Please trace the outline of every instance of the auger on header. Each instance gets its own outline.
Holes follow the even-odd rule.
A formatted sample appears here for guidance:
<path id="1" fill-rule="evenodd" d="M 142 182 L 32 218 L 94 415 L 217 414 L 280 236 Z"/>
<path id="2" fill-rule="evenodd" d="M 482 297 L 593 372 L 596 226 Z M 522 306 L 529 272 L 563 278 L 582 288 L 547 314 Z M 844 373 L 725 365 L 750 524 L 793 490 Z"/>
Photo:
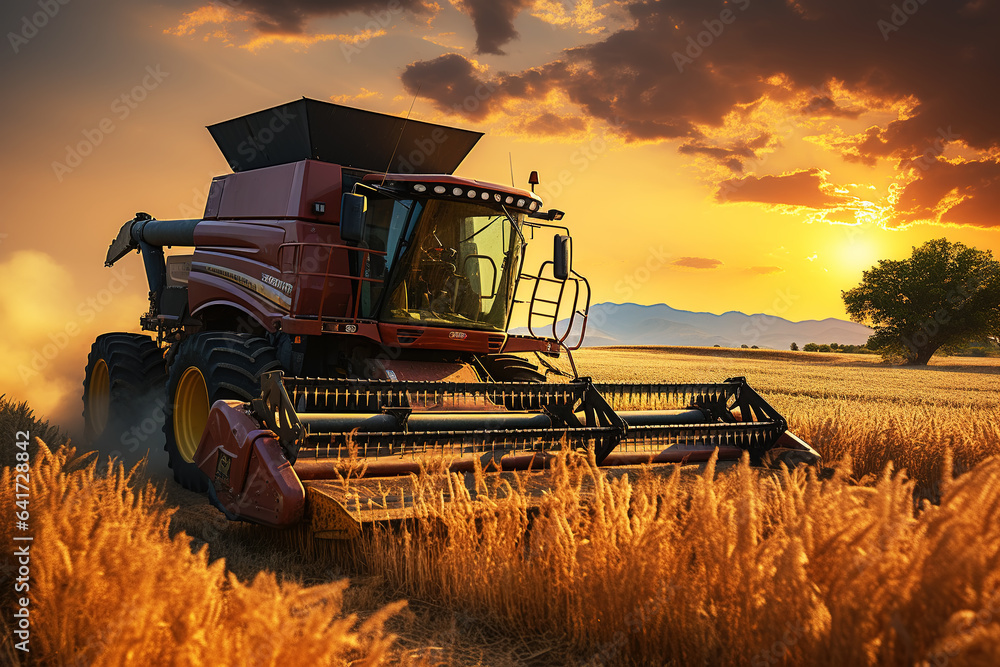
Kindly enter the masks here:
<path id="1" fill-rule="evenodd" d="M 125 223 L 107 251 L 107 266 L 138 249 L 150 284 L 150 306 L 140 325 L 153 335 L 111 332 L 96 339 L 89 358 L 83 396 L 87 434 L 98 438 L 115 422 L 129 423 L 134 396 L 166 387 L 166 448 L 176 481 L 190 489 L 205 492 L 228 517 L 279 527 L 307 521 L 317 538 L 351 538 L 367 520 L 407 516 L 409 493 L 384 493 L 388 483 L 404 489 L 410 474 L 431 466 L 460 474 L 510 474 L 521 469 L 543 481 L 546 467 L 560 449 L 581 451 L 614 470 L 707 460 L 716 450 L 721 459 L 737 459 L 747 452 L 755 466 L 818 460 L 813 449 L 786 431 L 785 420 L 740 377 L 713 384 L 606 385 L 575 374 L 548 382 L 554 359 L 571 355 L 585 337 L 590 298 L 589 282 L 573 267 L 570 231 L 534 192 L 451 175 L 482 134 L 307 99 L 303 99 L 208 127 L 235 172 L 213 179 L 202 219 L 160 221 L 142 213 Z M 551 233 L 553 254 L 532 271 L 524 270 L 527 243 Z M 529 335 L 508 334 L 514 307 L 526 308 Z M 189 254 L 165 256 L 165 246 L 192 248 Z M 352 492 L 335 482 L 351 474 Z"/>

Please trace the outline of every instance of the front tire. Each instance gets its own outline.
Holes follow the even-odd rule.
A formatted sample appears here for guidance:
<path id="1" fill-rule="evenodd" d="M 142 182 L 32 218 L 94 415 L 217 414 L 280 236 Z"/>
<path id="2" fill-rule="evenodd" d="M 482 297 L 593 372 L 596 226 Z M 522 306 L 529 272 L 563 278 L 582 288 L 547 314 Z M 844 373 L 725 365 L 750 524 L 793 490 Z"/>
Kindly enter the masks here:
<path id="1" fill-rule="evenodd" d="M 538 370 L 538 366 L 520 357 L 508 354 L 500 354 L 480 357 L 480 362 L 493 380 L 500 382 L 522 382 L 543 383 L 546 379 L 546 375 Z"/>
<path id="2" fill-rule="evenodd" d="M 142 403 L 149 398 L 151 392 L 160 392 L 167 381 L 162 349 L 147 335 L 119 332 L 100 335 L 96 340 L 89 355 L 83 387 L 83 413 L 86 439 L 91 442 L 113 438 L 116 433 L 123 434 L 139 421 Z"/>
<path id="3" fill-rule="evenodd" d="M 493 381 L 499 382 L 544 383 L 546 379 L 545 375 L 539 371 L 537 366 L 520 357 L 508 354 L 498 354 L 479 358 L 482 365 Z M 542 410 L 542 405 L 540 400 L 511 393 L 506 395 L 504 406 L 509 410 Z"/>
<path id="4" fill-rule="evenodd" d="M 207 422 L 211 405 L 216 401 L 224 399 L 248 401 L 260 395 L 260 374 L 281 368 L 274 349 L 265 339 L 253 335 L 224 332 L 206 332 L 197 334 L 182 342 L 170 367 L 167 390 L 172 408 L 171 414 L 164 424 L 165 446 L 175 481 L 189 490 L 203 492 L 208 488 L 208 477 L 194 464 L 194 458 Z"/>

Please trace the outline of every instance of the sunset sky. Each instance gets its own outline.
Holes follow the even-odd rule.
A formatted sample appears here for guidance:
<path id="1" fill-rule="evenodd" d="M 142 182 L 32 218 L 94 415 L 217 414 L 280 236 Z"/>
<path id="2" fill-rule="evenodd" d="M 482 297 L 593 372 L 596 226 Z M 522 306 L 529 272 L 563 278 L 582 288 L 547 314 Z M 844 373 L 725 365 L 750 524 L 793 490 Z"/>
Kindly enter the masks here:
<path id="1" fill-rule="evenodd" d="M 199 217 L 212 176 L 230 171 L 204 126 L 304 96 L 405 116 L 459 126 L 487 133 L 457 174 L 509 184 L 511 160 L 518 186 L 525 187 L 529 170 L 538 170 L 545 204 L 564 210 L 575 241 L 574 267 L 590 279 L 596 301 L 664 303 L 687 310 L 764 312 L 796 320 L 846 316 L 840 297 L 879 258 L 901 258 L 926 240 L 943 236 L 1000 254 L 1000 91 L 1000 3 L 995 0 L 791 0 L 562 2 L 558 0 L 230 0 L 226 1 L 10 0 L 3 5 L 2 212 L 0 243 L 1 391 L 31 400 L 39 412 L 76 414 L 87 350 L 98 332 L 136 329 L 147 291 L 137 256 L 105 270 L 103 254 L 120 225 L 141 209 L 160 219 Z"/>

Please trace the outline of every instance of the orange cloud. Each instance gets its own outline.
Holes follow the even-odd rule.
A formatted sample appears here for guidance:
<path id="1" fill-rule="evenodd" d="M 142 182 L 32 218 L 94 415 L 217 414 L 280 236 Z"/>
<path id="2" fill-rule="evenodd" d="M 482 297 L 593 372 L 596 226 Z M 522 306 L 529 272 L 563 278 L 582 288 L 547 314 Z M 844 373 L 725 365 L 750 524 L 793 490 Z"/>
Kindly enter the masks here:
<path id="1" fill-rule="evenodd" d="M 380 99 L 383 97 L 382 93 L 362 87 L 358 93 L 354 94 L 347 94 L 330 96 L 330 100 L 334 103 L 348 105 L 356 103 L 360 101 L 372 99 Z"/>
<path id="2" fill-rule="evenodd" d="M 236 12 L 233 8 L 216 5 L 206 5 L 184 15 L 178 26 L 162 31 L 166 34 L 178 36 L 189 36 L 195 34 L 198 29 L 206 25 L 222 25 L 234 22 L 247 20 L 248 16 Z"/>
<path id="3" fill-rule="evenodd" d="M 381 37 L 386 34 L 386 30 L 366 31 L 353 34 L 315 34 L 308 35 L 300 34 L 260 34 L 240 47 L 253 51 L 277 43 L 298 46 L 310 46 L 316 43 L 330 41 L 335 41 L 345 44 L 354 45 L 366 43 L 373 38 Z"/>
<path id="4" fill-rule="evenodd" d="M 595 8 L 593 0 L 579 0 L 569 10 L 560 0 L 535 0 L 531 13 L 534 17 L 552 25 L 563 27 L 571 26 L 590 34 L 596 34 L 606 29 L 606 25 L 594 25 L 600 22 L 606 22 L 607 18 L 603 11 L 604 5 Z"/>
<path id="5" fill-rule="evenodd" d="M 677 267 L 702 270 L 709 269 L 715 269 L 721 266 L 723 262 L 717 259 L 685 256 L 673 261 L 672 265 Z"/>
<path id="6" fill-rule="evenodd" d="M 721 202 L 753 202 L 778 205 L 797 206 L 817 209 L 831 208 L 843 203 L 845 199 L 841 196 L 830 194 L 832 186 L 825 180 L 826 173 L 816 168 L 781 175 L 751 176 L 723 181 L 716 194 L 716 199 Z"/>
<path id="7" fill-rule="evenodd" d="M 1000 227 L 1000 161 L 990 160 L 968 161 L 953 163 L 942 160 L 934 160 L 924 171 L 914 170 L 920 177 L 905 185 L 899 194 L 896 206 L 896 221 L 903 225 L 919 222 L 929 222 L 992 228 Z"/>
<path id="8" fill-rule="evenodd" d="M 420 38 L 423 40 L 444 48 L 456 50 L 464 50 L 465 47 L 457 43 L 456 32 L 443 32 L 435 35 L 425 35 Z"/>

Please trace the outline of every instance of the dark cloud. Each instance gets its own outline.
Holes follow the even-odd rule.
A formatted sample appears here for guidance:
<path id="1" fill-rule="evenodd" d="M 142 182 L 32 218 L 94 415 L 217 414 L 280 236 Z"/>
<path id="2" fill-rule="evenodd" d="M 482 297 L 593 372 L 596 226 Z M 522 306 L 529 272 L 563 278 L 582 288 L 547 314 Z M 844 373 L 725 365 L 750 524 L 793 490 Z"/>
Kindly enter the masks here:
<path id="1" fill-rule="evenodd" d="M 391 18 L 393 8 L 416 14 L 431 14 L 437 11 L 437 6 L 434 2 L 425 0 L 394 0 L 391 8 L 384 3 L 373 3 L 368 0 L 296 0 L 289 2 L 282 0 L 243 0 L 237 3 L 219 3 L 219 6 L 230 5 L 235 9 L 250 14 L 255 20 L 255 28 L 263 34 L 302 34 L 308 21 L 313 18 L 344 15 L 353 12 L 364 13 L 373 16 L 387 15 Z"/>
<path id="2" fill-rule="evenodd" d="M 492 78 L 483 76 L 469 60 L 458 54 L 446 54 L 431 60 L 414 62 L 408 65 L 401 76 L 401 81 L 407 93 L 430 99 L 439 110 L 464 116 L 473 120 L 481 120 L 502 107 L 504 101 L 511 99 L 539 99 L 543 97 L 568 75 L 563 63 L 555 63 L 542 68 L 532 69 L 516 74 L 507 74 Z"/>
<path id="3" fill-rule="evenodd" d="M 605 121 L 628 140 L 683 140 L 684 152 L 710 156 L 735 170 L 747 151 L 737 146 L 714 146 L 698 127 L 721 127 L 728 117 L 767 98 L 786 104 L 790 116 L 853 120 L 866 110 L 915 105 L 886 127 L 876 127 L 841 145 L 845 158 L 870 164 L 886 158 L 904 162 L 925 154 L 943 133 L 974 150 L 992 153 L 1000 148 L 1000 127 L 994 116 L 1000 105 L 1000 87 L 993 84 L 1000 67 L 1000 0 L 950 2 L 910 0 L 736 0 L 711 6 L 700 0 L 638 0 L 621 4 L 634 20 L 630 26 L 593 43 L 565 51 L 557 60 L 530 70 L 494 76 L 490 111 L 500 108 L 506 98 L 537 99 L 540 93 L 558 89 L 593 118 Z M 421 90 L 441 108 L 453 109 L 454 86 Z M 503 2 L 497 35 L 511 35 L 512 5 Z M 833 82 L 853 100 L 845 106 L 838 105 L 829 87 Z M 481 104 L 464 115 L 478 120 L 489 114 Z M 482 76 L 474 75 L 476 85 L 483 84 Z M 820 192 L 811 200 L 826 201 Z"/>
<path id="4" fill-rule="evenodd" d="M 586 131 L 588 127 L 586 119 L 578 116 L 565 116 L 549 112 L 544 112 L 533 118 L 527 119 L 516 128 L 524 134 L 533 135 L 560 136 L 576 134 Z"/>
<path id="5" fill-rule="evenodd" d="M 723 264 L 721 260 L 709 258 L 695 257 L 689 257 L 685 256 L 673 261 L 672 265 L 685 268 L 698 269 L 713 269 L 717 268 Z"/>
<path id="6" fill-rule="evenodd" d="M 389 3 L 366 0 L 243 0 L 229 3 L 210 3 L 206 6 L 229 7 L 249 17 L 255 30 L 262 35 L 301 35 L 305 33 L 307 23 L 314 18 L 341 16 L 353 12 L 363 13 L 379 20 L 380 27 L 387 28 L 395 15 L 404 12 L 415 15 L 434 16 L 441 7 L 433 0 L 393 0 Z M 476 49 L 478 53 L 503 55 L 502 46 L 519 37 L 513 23 L 520 12 L 534 4 L 535 0 L 461 0 L 459 6 L 472 20 L 477 36 Z"/>
<path id="7" fill-rule="evenodd" d="M 500 55 L 505 54 L 501 47 L 519 36 L 512 23 L 521 10 L 534 4 L 533 0 L 462 0 L 461 4 L 471 17 L 477 34 L 476 49 L 478 53 Z"/>
<path id="8" fill-rule="evenodd" d="M 843 202 L 840 198 L 829 195 L 822 189 L 825 184 L 823 174 L 816 168 L 778 176 L 749 176 L 739 179 L 732 179 L 722 182 L 716 196 L 717 200 L 724 202 L 754 202 L 780 205 L 799 206 L 819 209 L 833 207 Z"/>
<path id="9" fill-rule="evenodd" d="M 767 146 L 771 138 L 770 134 L 765 133 L 748 142 L 736 142 L 728 146 L 716 146 L 708 145 L 699 139 L 692 140 L 680 146 L 678 150 L 681 154 L 700 155 L 711 158 L 735 172 L 743 172 L 743 161 L 749 159 L 755 161 L 758 157 L 758 150 Z"/>
<path id="10" fill-rule="evenodd" d="M 419 91 L 420 96 L 431 99 L 437 108 L 443 111 L 459 114 L 473 120 L 481 120 L 490 114 L 505 94 L 498 95 L 498 84 L 481 78 L 471 62 L 459 54 L 447 54 L 432 60 L 413 63 L 408 66 L 401 76 L 402 85 L 410 95 L 416 95 Z"/>
<path id="11" fill-rule="evenodd" d="M 832 98 L 827 95 L 815 96 L 807 103 L 800 107 L 799 112 L 804 115 L 810 115 L 822 117 L 837 117 L 855 119 L 863 113 L 864 109 L 857 107 L 841 107 Z"/>
<path id="12" fill-rule="evenodd" d="M 921 104 L 912 116 L 899 122 L 883 137 L 887 151 L 912 151 L 936 136 L 937 128 L 953 125 L 974 148 L 997 146 L 998 130 L 984 96 L 999 97 L 994 87 L 987 83 L 1000 66 L 1000 52 L 997 48 L 998 4 L 995 0 L 980 1 L 975 12 L 963 12 L 957 3 L 912 2 L 917 9 L 886 42 L 877 22 L 892 19 L 897 2 L 886 0 L 804 0 L 794 3 L 778 0 L 733 1 L 722 11 L 697 0 L 678 0 L 667 5 L 649 0 L 629 5 L 637 24 L 598 42 L 569 52 L 566 57 L 582 65 L 581 72 L 566 84 L 571 96 L 593 114 L 606 119 L 623 118 L 626 132 L 638 138 L 671 138 L 686 127 L 688 136 L 696 134 L 690 125 L 700 123 L 716 126 L 734 109 L 770 93 L 769 79 L 779 74 L 794 90 L 821 91 L 834 78 L 859 96 L 891 101 L 915 96 Z M 828 95 L 814 93 L 805 113 L 850 117 L 858 110 L 839 108 Z"/>

